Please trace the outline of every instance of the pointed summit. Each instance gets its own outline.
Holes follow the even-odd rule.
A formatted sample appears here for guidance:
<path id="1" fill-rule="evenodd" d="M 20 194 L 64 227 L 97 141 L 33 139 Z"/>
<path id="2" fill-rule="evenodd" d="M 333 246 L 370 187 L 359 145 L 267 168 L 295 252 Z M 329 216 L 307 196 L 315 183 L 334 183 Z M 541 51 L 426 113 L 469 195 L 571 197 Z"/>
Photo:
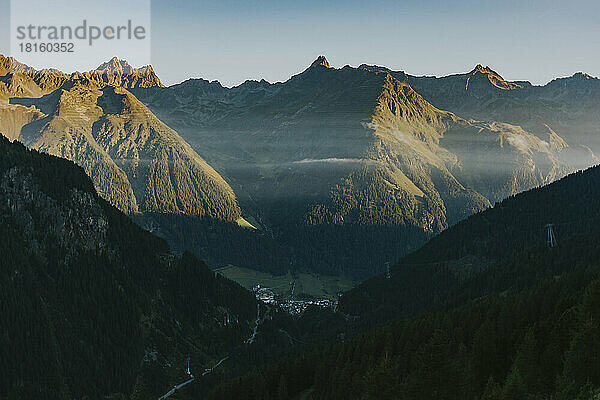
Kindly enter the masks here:
<path id="1" fill-rule="evenodd" d="M 496 87 L 500 89 L 506 90 L 510 90 L 522 87 L 520 83 L 506 81 L 502 76 L 493 70 L 488 66 L 484 66 L 478 63 L 475 67 L 468 75 L 476 75 L 480 74 L 484 75 L 491 84 Z M 467 89 L 469 84 L 467 79 Z"/>
<path id="2" fill-rule="evenodd" d="M 471 72 L 471 74 L 478 73 L 476 72 L 487 74 L 492 74 L 499 75 L 494 71 L 488 66 L 485 66 L 485 67 L 481 64 L 477 64 Z"/>
<path id="3" fill-rule="evenodd" d="M 327 68 L 331 68 L 325 56 L 321 55 L 311 64 L 311 67 L 315 67 L 322 66 Z"/>
<path id="4" fill-rule="evenodd" d="M 83 74 L 91 80 L 97 82 L 102 85 L 107 84 L 122 86 L 128 88 L 163 86 L 160 80 L 154 71 L 151 64 L 140 68 L 133 68 L 126 60 L 122 60 L 114 56 L 112 59 L 102 64 L 95 69 Z"/>
<path id="5" fill-rule="evenodd" d="M 129 63 L 125 60 L 121 60 L 114 56 L 111 60 L 102 64 L 96 68 L 96 71 L 105 72 L 116 74 L 126 74 L 131 73 L 133 69 Z"/>

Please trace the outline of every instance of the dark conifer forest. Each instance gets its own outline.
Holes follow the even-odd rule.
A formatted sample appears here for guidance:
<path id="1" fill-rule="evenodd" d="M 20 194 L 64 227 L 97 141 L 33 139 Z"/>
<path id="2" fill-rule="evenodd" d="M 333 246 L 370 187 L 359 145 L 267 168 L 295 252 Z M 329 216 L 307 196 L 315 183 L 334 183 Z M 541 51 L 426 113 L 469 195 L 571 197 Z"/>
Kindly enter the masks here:
<path id="1" fill-rule="evenodd" d="M 166 243 L 138 227 L 127 217 L 99 197 L 82 169 L 71 162 L 36 152 L 0 136 L 0 302 L 0 357 L 2 368 L 0 375 L 0 398 L 17 399 L 57 399 L 93 397 L 109 394 L 131 395 L 135 398 L 147 398 L 168 388 L 169 375 L 182 374 L 185 356 L 193 354 L 192 364 L 199 369 L 244 340 L 256 313 L 256 303 L 253 295 L 238 285 L 215 274 L 203 263 L 187 252 L 180 257 L 171 256 Z"/>
<path id="2" fill-rule="evenodd" d="M 248 398 L 253 399 L 589 399 L 600 395 L 600 315 L 597 310 L 600 299 L 600 230 L 596 228 L 600 211 L 600 168 L 596 167 L 570 176 L 556 183 L 515 196 L 452 227 L 393 267 L 390 278 L 379 276 L 344 294 L 339 308 L 364 330 L 373 329 L 341 343 L 322 346 L 309 353 L 251 373 L 213 391 L 210 399 Z M 553 222 L 558 245 L 547 247 L 545 223 Z"/>

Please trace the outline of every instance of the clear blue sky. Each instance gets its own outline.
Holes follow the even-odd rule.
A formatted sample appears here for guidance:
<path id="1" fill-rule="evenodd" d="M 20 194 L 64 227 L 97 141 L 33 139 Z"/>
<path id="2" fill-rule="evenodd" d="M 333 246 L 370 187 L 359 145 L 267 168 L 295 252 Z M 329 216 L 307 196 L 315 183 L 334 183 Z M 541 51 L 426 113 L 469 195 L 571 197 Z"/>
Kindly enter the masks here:
<path id="1" fill-rule="evenodd" d="M 442 75 L 470 70 L 477 63 L 488 65 L 510 80 L 531 80 L 534 84 L 542 84 L 558 76 L 565 76 L 581 71 L 600 76 L 600 0 L 522 0 L 396 1 L 380 0 L 364 1 L 268 0 L 244 1 L 152 0 L 152 62 L 160 77 L 169 85 L 192 77 L 215 79 L 230 87 L 247 79 L 285 80 L 302 70 L 320 54 L 325 54 L 334 67 L 367 63 L 383 65 L 410 73 Z"/>

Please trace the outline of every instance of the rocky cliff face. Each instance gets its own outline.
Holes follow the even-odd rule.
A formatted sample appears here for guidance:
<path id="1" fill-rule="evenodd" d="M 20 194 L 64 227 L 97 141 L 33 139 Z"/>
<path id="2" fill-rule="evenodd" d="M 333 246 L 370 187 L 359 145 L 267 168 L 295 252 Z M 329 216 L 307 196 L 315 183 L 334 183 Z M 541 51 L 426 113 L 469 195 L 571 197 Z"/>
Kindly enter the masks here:
<path id="1" fill-rule="evenodd" d="M 40 110 L 43 114 L 36 114 L 34 121 L 22 127 L 18 138 L 29 147 L 75 161 L 84 168 L 93 181 L 99 193 L 117 207 L 126 213 L 154 212 L 181 213 L 200 216 L 206 215 L 234 221 L 241 215 L 233 191 L 220 175 L 202 159 L 171 129 L 159 120 L 125 88 L 108 86 L 100 87 L 86 80 L 70 81 L 52 93 L 39 99 L 12 99 L 28 110 Z"/>
<path id="2" fill-rule="evenodd" d="M 489 68 L 478 65 L 471 72 L 443 77 L 431 77 L 411 76 L 399 71 L 390 71 L 396 78 L 407 82 L 435 106 L 454 112 L 466 118 L 473 118 L 481 121 L 506 123 L 518 126 L 546 141 L 549 135 L 559 135 L 568 143 L 563 152 L 564 156 L 574 168 L 584 168 L 600 161 L 597 155 L 600 151 L 599 121 L 596 111 L 600 105 L 600 80 L 583 73 L 577 73 L 570 77 L 556 79 L 543 86 L 535 86 L 528 82 L 519 81 L 511 83 Z"/>
<path id="3" fill-rule="evenodd" d="M 15 96 L 22 97 L 39 97 L 53 90 L 62 84 L 66 79 L 66 74 L 54 69 L 47 69 L 39 71 L 19 62 L 12 57 L 5 57 L 0 54 L 0 100 Z"/>

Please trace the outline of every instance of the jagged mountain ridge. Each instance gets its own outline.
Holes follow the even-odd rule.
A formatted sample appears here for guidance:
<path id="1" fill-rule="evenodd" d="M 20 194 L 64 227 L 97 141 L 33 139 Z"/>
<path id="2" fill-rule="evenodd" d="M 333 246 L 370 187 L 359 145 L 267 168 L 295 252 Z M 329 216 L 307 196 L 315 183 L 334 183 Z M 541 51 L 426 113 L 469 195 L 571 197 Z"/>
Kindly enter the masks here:
<path id="1" fill-rule="evenodd" d="M 95 70 L 83 74 L 75 73 L 68 76 L 55 70 L 48 72 L 59 77 L 60 86 L 46 94 L 42 88 L 28 97 L 12 96 L 6 104 L 0 104 L 0 129 L 9 139 L 21 141 L 32 148 L 72 160 L 84 167 L 101 195 L 125 213 L 156 212 L 208 216 L 229 221 L 236 221 L 242 216 L 233 190 L 217 172 L 210 166 L 174 131 L 159 120 L 123 86 L 162 85 L 150 67 L 135 69 L 126 62 L 114 58 Z M 2 62 L 17 74 L 22 74 L 33 82 L 44 82 L 45 71 L 37 71 L 6 57 Z"/>
<path id="2" fill-rule="evenodd" d="M 12 57 L 6 57 L 0 54 L 0 98 L 15 97 L 40 97 L 57 89 L 66 81 L 86 79 L 99 85 L 113 85 L 127 88 L 144 87 L 163 87 L 162 83 L 150 65 L 139 68 L 133 68 L 125 61 L 115 57 L 97 68 L 86 72 L 75 72 L 68 74 L 56 69 L 47 69 L 37 70 L 19 62 Z"/>
<path id="3" fill-rule="evenodd" d="M 569 159 L 575 168 L 584 168 L 599 162 L 600 142 L 598 135 L 599 120 L 596 111 L 600 104 L 600 80 L 583 73 L 576 73 L 570 77 L 555 79 L 544 86 L 536 86 L 526 81 L 509 82 L 489 67 L 476 66 L 470 73 L 450 75 L 443 77 L 421 76 L 413 76 L 400 71 L 392 71 L 384 67 L 362 65 L 361 67 L 373 70 L 385 70 L 400 80 L 408 83 L 433 104 L 440 108 L 454 112 L 466 118 L 472 118 L 489 122 L 495 121 L 519 126 L 544 140 L 547 135 L 558 134 L 569 143 L 569 147 L 565 153 L 569 153 Z"/>
<path id="4" fill-rule="evenodd" d="M 16 138 L 32 148 L 75 161 L 83 167 L 93 180 L 100 194 L 125 213 L 152 212 L 181 213 L 201 216 L 206 215 L 234 221 L 241 216 L 233 191 L 218 173 L 196 154 L 177 133 L 161 122 L 125 88 L 108 86 L 101 87 L 85 80 L 67 82 L 59 89 L 39 99 L 11 99 L 12 103 L 43 111 L 43 115 L 36 115 L 38 119 L 23 126 Z"/>
<path id="5" fill-rule="evenodd" d="M 144 66 L 140 68 L 134 68 L 124 60 L 119 60 L 116 56 L 113 59 L 100 65 L 95 69 L 82 74 L 84 77 L 94 82 L 120 86 L 128 89 L 142 87 L 162 87 L 164 86 L 154 71 L 151 65 Z"/>
<path id="6" fill-rule="evenodd" d="M 241 143 L 242 149 L 231 150 L 229 155 L 243 162 L 253 158 L 269 158 L 275 162 L 295 161 L 307 163 L 312 160 L 357 160 L 360 166 L 370 165 L 379 158 L 376 142 L 380 140 L 413 153 L 418 160 L 442 169 L 461 163 L 438 146 L 443 135 L 449 143 L 453 136 L 444 134 L 447 130 L 468 128 L 470 123 L 456 116 L 438 110 L 432 114 L 432 106 L 418 95 L 408 99 L 402 90 L 414 92 L 409 85 L 393 88 L 393 77 L 377 72 L 370 73 L 347 67 L 337 70 L 329 67 L 325 58 L 319 58 L 304 72 L 286 82 L 272 85 L 265 82 L 249 82 L 231 89 L 223 88 L 218 83 L 194 80 L 165 89 L 143 89 L 135 91 L 161 118 L 176 126 L 192 144 L 200 137 L 210 138 L 212 148 L 203 156 L 212 157 L 211 162 L 220 163 L 218 156 L 222 151 L 221 142 Z M 379 96 L 393 96 L 394 89 L 403 97 L 404 105 L 393 99 L 388 115 L 382 117 L 378 107 Z M 283 153 L 276 148 L 277 144 L 286 141 L 297 140 L 294 154 Z M 328 130 L 326 135 L 309 134 L 315 128 L 317 117 L 322 128 Z M 408 128 L 409 136 L 398 138 L 389 132 Z M 408 184 L 414 193 L 414 183 L 408 183 L 408 179 L 399 178 Z M 335 133 L 336 129 L 348 129 L 343 135 Z M 408 145 L 403 139 L 418 138 Z M 538 183 L 553 179 L 542 176 Z M 501 131 L 498 126 L 487 133 Z M 506 129 L 505 135 L 511 135 L 511 129 Z M 330 180 L 324 191 L 332 187 Z M 372 135 L 374 126 L 381 126 Z M 480 131 L 482 126 L 476 126 L 472 129 Z M 262 148 L 248 150 L 250 146 Z M 449 123 L 441 122 L 445 118 Z"/>
<path id="7" fill-rule="evenodd" d="M 424 238 L 512 194 L 550 182 L 574 169 L 563 157 L 574 149 L 550 127 L 543 133 L 528 130 L 518 125 L 492 120 L 473 120 L 435 106 L 415 88 L 407 76 L 380 67 L 332 68 L 325 57 L 320 57 L 303 72 L 282 83 L 250 81 L 233 88 L 225 88 L 218 83 L 196 79 L 166 88 L 158 84 L 147 87 L 138 84 L 128 91 L 127 99 L 139 99 L 153 111 L 137 113 L 153 120 L 148 126 L 157 126 L 154 116 L 178 130 L 199 154 L 227 176 L 243 206 L 261 225 L 293 245 L 322 227 L 339 227 L 342 242 L 361 237 L 355 230 L 365 226 L 390 227 L 401 235 L 391 240 L 387 232 L 382 240 L 403 243 L 381 259 L 393 259 L 421 243 Z M 138 164 L 123 161 L 119 157 L 132 152 L 112 146 L 110 136 L 128 126 L 127 119 L 95 114 L 94 98 L 83 100 L 89 94 L 73 96 L 85 106 L 84 117 L 99 120 L 82 130 L 100 134 L 98 146 L 116 160 L 115 166 L 96 150 L 84 156 L 110 166 L 101 181 L 113 183 L 97 189 L 106 196 L 114 195 L 113 203 L 128 211 L 195 212 L 186 199 L 169 195 L 178 185 L 163 179 L 168 190 L 155 196 L 168 199 L 157 208 L 152 200 L 153 192 L 141 183 L 135 172 Z M 21 103 L 6 131 L 14 137 L 19 131 L 28 132 L 30 142 L 51 148 L 57 144 L 56 139 L 37 141 L 35 131 L 41 120 L 38 111 L 52 98 L 52 93 L 34 103 L 12 99 L 12 103 Z M 477 66 L 468 76 L 469 92 L 488 85 L 501 92 L 518 91 L 527 85 L 520 83 L 508 83 L 488 67 Z M 104 88 L 109 81 L 100 77 L 111 74 L 126 76 L 132 69 L 126 62 L 113 58 L 92 74 L 75 76 L 70 81 L 82 86 Z M 238 218 L 240 211 L 223 212 L 231 203 L 231 188 L 222 183 L 218 203 L 219 217 L 231 220 Z M 80 109 L 68 123 L 88 125 L 82 121 Z M 65 129 L 64 120 L 57 120 L 47 126 L 56 126 L 55 133 Z M 60 146 L 53 151 L 73 157 L 72 150 Z M 185 197 L 192 186 L 187 179 L 180 194 Z M 105 94 L 97 98 L 107 99 L 100 108 L 110 107 L 113 101 Z M 298 228 L 307 229 L 312 233 L 289 234 Z M 204 206 L 196 215 L 210 215 Z M 347 263 L 332 256 L 330 263 Z M 85 145 L 86 152 L 96 147 Z M 295 250 L 303 253 L 312 249 Z"/>

